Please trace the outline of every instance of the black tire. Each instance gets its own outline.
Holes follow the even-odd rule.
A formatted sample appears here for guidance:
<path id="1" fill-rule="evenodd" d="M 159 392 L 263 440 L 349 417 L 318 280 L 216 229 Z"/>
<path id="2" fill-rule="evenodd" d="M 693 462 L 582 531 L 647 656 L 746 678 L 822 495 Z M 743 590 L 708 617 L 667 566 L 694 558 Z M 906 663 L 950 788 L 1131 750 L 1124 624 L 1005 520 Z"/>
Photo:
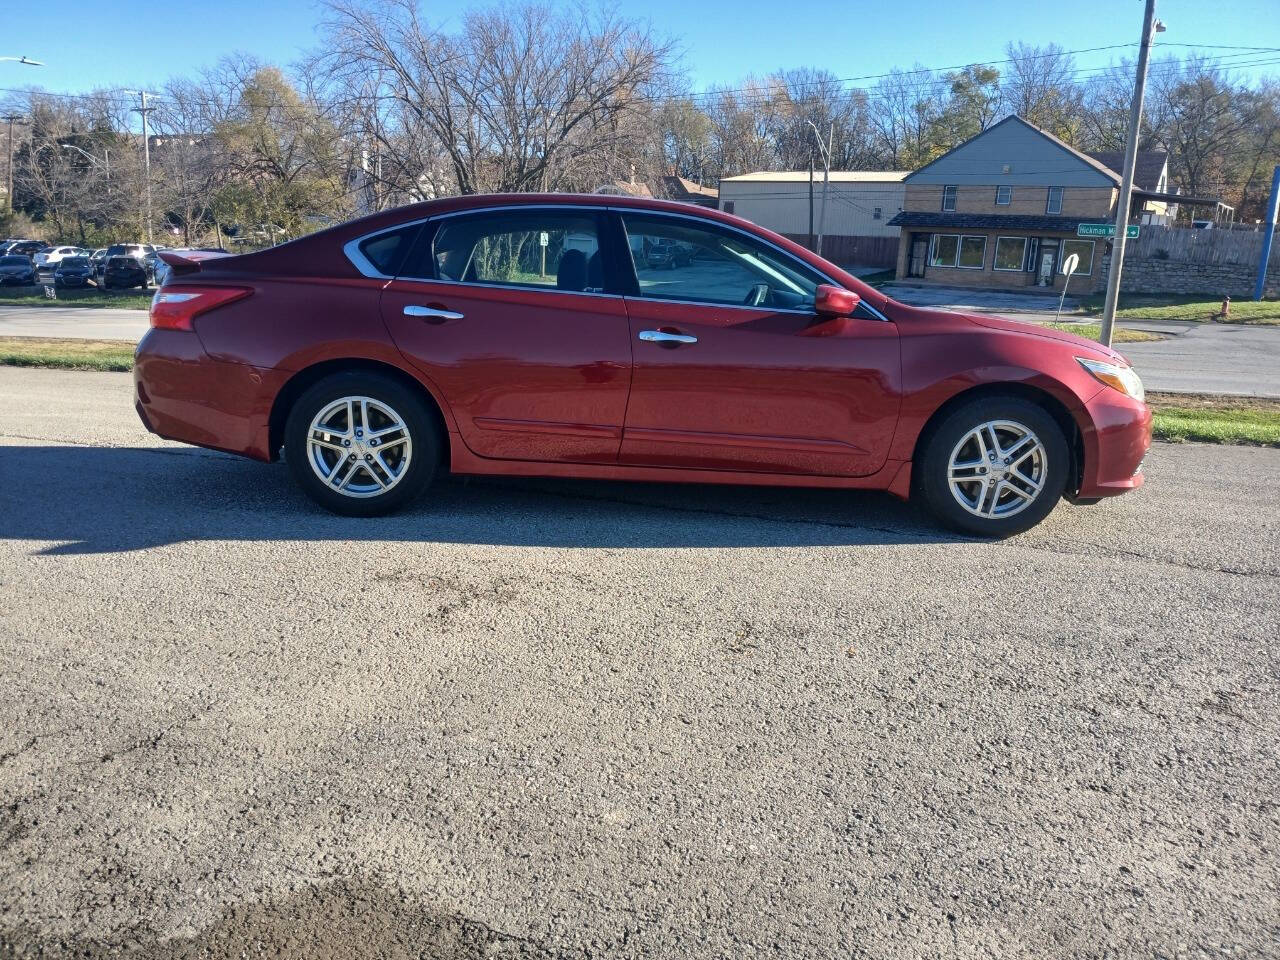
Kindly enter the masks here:
<path id="1" fill-rule="evenodd" d="M 945 525 L 964 533 L 987 537 L 1005 537 L 1020 533 L 1041 522 L 1050 513 L 1063 494 L 1071 469 L 1069 445 L 1055 418 L 1039 404 L 1016 396 L 982 396 L 959 406 L 930 428 L 912 479 L 917 492 L 930 511 Z M 966 496 L 975 503 L 984 481 L 996 481 L 989 491 L 1001 492 L 999 479 L 1007 477 L 1027 491 L 1032 487 L 1019 476 L 1002 473 L 1004 461 L 978 468 L 984 475 L 981 479 L 961 484 L 959 493 L 954 495 L 948 473 L 953 452 L 980 425 L 994 422 L 1009 422 L 1032 432 L 1044 446 L 1038 476 L 1040 486 L 1030 503 L 1013 511 L 1008 505 L 1016 505 L 1021 499 L 1006 485 L 997 502 L 1007 506 L 997 507 L 995 516 L 975 514 L 961 504 L 957 496 Z M 975 441 L 970 441 L 969 452 L 959 451 L 967 463 L 981 461 Z M 1011 447 L 1013 433 L 997 432 L 997 441 Z M 997 515 L 1009 508 L 1009 516 Z"/>
<path id="2" fill-rule="evenodd" d="M 394 512 L 415 500 L 431 484 L 440 463 L 443 441 L 437 424 L 421 391 L 382 374 L 360 371 L 334 374 L 311 386 L 294 402 L 285 425 L 284 444 L 286 460 L 295 479 L 309 497 L 330 511 L 347 516 L 376 516 Z M 309 458 L 308 433 L 312 421 L 328 406 L 346 397 L 365 397 L 392 410 L 404 424 L 409 437 L 411 454 L 403 475 L 384 492 L 361 497 L 344 494 L 318 476 Z M 370 487 L 373 463 L 366 469 L 355 460 L 356 477 Z M 369 449 L 364 455 L 367 460 L 374 452 Z"/>

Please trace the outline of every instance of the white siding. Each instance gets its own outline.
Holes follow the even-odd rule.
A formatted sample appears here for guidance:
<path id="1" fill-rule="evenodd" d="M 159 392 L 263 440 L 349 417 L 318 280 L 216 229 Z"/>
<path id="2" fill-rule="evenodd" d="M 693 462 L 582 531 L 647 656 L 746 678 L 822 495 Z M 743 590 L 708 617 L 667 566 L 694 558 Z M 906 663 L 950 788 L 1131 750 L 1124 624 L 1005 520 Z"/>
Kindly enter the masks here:
<path id="1" fill-rule="evenodd" d="M 900 228 L 887 226 L 888 221 L 903 208 L 904 186 L 899 180 L 887 181 L 831 182 L 823 230 L 826 235 L 898 237 Z M 809 187 L 807 177 L 801 180 L 781 181 L 755 181 L 736 178 L 720 182 L 720 209 L 725 211 L 727 202 L 732 202 L 734 214 L 776 232 L 793 235 L 806 235 L 809 229 Z M 822 210 L 822 174 L 817 173 L 814 184 L 813 222 L 816 235 Z M 873 214 L 878 206 L 881 212 L 878 220 Z"/>

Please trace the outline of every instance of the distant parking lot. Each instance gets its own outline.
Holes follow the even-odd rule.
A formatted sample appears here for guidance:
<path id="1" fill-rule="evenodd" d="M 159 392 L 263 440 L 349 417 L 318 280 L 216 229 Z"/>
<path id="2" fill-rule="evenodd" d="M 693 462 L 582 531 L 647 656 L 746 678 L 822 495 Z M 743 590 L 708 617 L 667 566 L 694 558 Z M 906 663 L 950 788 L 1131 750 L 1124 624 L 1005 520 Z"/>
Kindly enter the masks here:
<path id="1" fill-rule="evenodd" d="M 1142 492 L 1092 509 L 1063 506 L 1041 527 L 1002 545 L 950 537 L 891 497 L 826 491 L 455 480 L 405 516 L 362 522 L 319 513 L 300 500 L 283 469 L 156 441 L 134 420 L 128 375 L 0 369 L 0 754 L 0 941 L 19 954 L 257 955 L 263 944 L 289 944 L 290 956 L 825 957 L 1266 955 L 1273 952 L 1280 821 L 1280 702 L 1274 622 L 1280 599 L 1280 450 L 1156 445 Z"/>

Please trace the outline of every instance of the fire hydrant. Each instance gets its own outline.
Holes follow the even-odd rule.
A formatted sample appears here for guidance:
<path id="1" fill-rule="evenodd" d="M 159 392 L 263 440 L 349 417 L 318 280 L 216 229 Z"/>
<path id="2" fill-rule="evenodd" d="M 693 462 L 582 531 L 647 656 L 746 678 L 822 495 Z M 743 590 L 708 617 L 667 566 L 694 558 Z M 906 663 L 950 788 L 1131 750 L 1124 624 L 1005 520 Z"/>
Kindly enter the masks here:
<path id="1" fill-rule="evenodd" d="M 1219 317 L 1224 321 L 1228 320 L 1230 313 L 1230 296 L 1226 295 L 1223 300 Z"/>

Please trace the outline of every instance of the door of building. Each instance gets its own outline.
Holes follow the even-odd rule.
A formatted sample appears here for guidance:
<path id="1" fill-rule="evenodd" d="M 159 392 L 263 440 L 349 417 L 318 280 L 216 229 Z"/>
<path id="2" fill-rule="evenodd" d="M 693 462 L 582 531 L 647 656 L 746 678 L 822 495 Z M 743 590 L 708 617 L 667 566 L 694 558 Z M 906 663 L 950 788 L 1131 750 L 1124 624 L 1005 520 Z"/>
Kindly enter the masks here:
<path id="1" fill-rule="evenodd" d="M 1054 241 L 1042 241 L 1039 250 L 1039 260 L 1037 268 L 1037 285 L 1042 287 L 1051 286 L 1054 280 L 1058 251 L 1058 243 Z"/>
<path id="2" fill-rule="evenodd" d="M 924 278 L 929 242 L 929 235 L 916 233 L 912 235 L 909 254 L 908 277 Z"/>

